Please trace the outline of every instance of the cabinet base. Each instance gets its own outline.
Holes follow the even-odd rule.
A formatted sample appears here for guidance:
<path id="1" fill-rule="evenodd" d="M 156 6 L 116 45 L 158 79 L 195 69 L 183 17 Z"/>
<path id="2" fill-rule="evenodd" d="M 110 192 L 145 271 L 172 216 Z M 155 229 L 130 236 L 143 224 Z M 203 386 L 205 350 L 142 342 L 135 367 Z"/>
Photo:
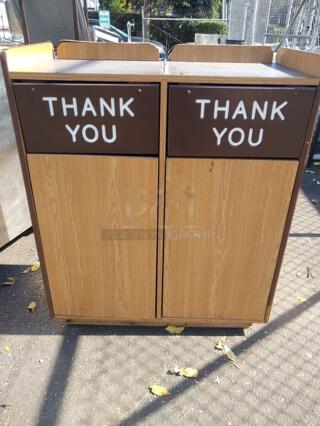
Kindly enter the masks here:
<path id="1" fill-rule="evenodd" d="M 190 327 L 234 328 L 247 328 L 251 326 L 253 322 L 224 320 L 217 320 L 211 319 L 199 320 L 184 319 L 162 318 L 151 320 L 129 320 L 95 319 L 71 318 L 68 319 L 64 318 L 60 319 L 65 319 L 68 325 L 111 325 L 134 326 L 166 326 L 170 324 L 173 324 L 177 326 Z"/>

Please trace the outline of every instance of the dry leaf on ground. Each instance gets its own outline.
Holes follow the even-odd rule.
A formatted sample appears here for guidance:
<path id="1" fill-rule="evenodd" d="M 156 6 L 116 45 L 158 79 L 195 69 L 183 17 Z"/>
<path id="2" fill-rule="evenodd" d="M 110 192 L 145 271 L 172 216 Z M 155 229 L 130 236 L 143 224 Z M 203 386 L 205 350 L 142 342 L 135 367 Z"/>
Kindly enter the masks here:
<path id="1" fill-rule="evenodd" d="M 184 331 L 185 327 L 180 327 L 172 325 L 170 325 L 165 328 L 165 329 L 168 333 L 173 334 L 180 334 Z"/>
<path id="2" fill-rule="evenodd" d="M 12 276 L 9 277 L 7 277 L 5 282 L 4 280 L 4 282 L 0 284 L 0 286 L 11 286 L 15 284 L 16 280 L 16 278 Z"/>
<path id="3" fill-rule="evenodd" d="M 215 348 L 219 350 L 223 350 L 224 348 L 227 336 L 222 336 L 224 337 L 221 337 L 215 347 Z"/>
<path id="4" fill-rule="evenodd" d="M 239 367 L 235 364 L 236 360 L 236 356 L 229 346 L 226 345 L 226 342 L 227 336 L 223 336 L 218 342 L 215 347 L 216 349 L 220 350 L 224 351 L 223 352 L 232 363 L 237 367 Z"/>
<path id="5" fill-rule="evenodd" d="M 165 396 L 170 395 L 170 393 L 167 388 L 164 387 L 156 384 L 153 384 L 149 386 L 149 389 L 152 394 L 158 396 Z"/>
<path id="6" fill-rule="evenodd" d="M 38 260 L 36 263 L 31 266 L 30 271 L 33 272 L 37 271 L 40 267 L 40 263 Z"/>
<path id="7" fill-rule="evenodd" d="M 40 267 L 40 262 L 38 261 L 23 271 L 22 273 L 34 272 L 38 270 Z"/>
<path id="8" fill-rule="evenodd" d="M 236 361 L 236 356 L 232 350 L 226 345 L 225 345 L 223 350 L 228 359 L 233 363 L 237 362 Z"/>
<path id="9" fill-rule="evenodd" d="M 297 296 L 297 300 L 302 303 L 307 301 L 307 299 L 306 298 L 301 296 Z"/>
<path id="10" fill-rule="evenodd" d="M 28 306 L 27 310 L 33 312 L 35 311 L 37 307 L 37 303 L 34 301 L 32 301 Z"/>
<path id="11" fill-rule="evenodd" d="M 194 368 L 188 367 L 186 368 L 184 368 L 180 369 L 179 374 L 181 376 L 189 378 L 193 378 L 198 376 L 198 370 Z"/>
<path id="12" fill-rule="evenodd" d="M 6 345 L 4 347 L 4 351 L 7 353 L 11 352 L 10 351 L 10 347 Z"/>

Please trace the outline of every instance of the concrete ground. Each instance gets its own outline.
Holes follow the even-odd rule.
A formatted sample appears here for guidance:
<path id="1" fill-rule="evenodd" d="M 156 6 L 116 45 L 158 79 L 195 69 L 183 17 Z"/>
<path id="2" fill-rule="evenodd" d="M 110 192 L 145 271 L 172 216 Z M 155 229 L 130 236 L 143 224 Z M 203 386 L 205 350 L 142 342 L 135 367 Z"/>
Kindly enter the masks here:
<path id="1" fill-rule="evenodd" d="M 18 278 L 13 286 L 0 288 L 0 425 L 63 425 L 172 425 L 304 425 L 315 426 L 320 424 L 320 238 L 319 206 L 310 201 L 320 195 L 320 172 L 319 166 L 306 173 L 289 239 L 269 325 L 254 325 L 245 331 L 234 329 L 186 329 L 180 336 L 170 336 L 163 328 L 94 326 L 66 326 L 63 321 L 49 319 L 40 272 L 21 274 L 24 269 L 37 260 L 33 234 L 23 236 L 0 253 L 0 284 L 10 275 Z M 231 364 L 223 354 L 215 349 L 215 345 L 222 335 L 227 335 L 227 342 L 237 356 L 238 368 Z M 198 379 L 188 379 L 167 374 L 168 370 L 177 367 L 196 367 L 199 371 Z M 171 396 L 160 398 L 149 394 L 148 387 L 153 382 L 167 387 L 171 392 Z M 33 313 L 26 311 L 31 300 L 38 302 L 38 309 Z"/>

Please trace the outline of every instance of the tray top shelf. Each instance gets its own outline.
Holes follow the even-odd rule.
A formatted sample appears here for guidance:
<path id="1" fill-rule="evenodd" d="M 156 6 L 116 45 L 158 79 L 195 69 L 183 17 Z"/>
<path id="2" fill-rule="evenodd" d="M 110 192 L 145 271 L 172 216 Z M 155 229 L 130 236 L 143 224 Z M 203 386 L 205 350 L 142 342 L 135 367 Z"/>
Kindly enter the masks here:
<path id="1" fill-rule="evenodd" d="M 11 80 L 21 80 L 98 81 L 120 81 L 155 82 L 160 81 L 193 83 L 242 84 L 295 85 L 319 85 L 319 78 L 314 76 L 297 71 L 278 64 L 213 62 L 129 61 L 52 59 L 31 64 L 22 65 L 9 71 Z"/>

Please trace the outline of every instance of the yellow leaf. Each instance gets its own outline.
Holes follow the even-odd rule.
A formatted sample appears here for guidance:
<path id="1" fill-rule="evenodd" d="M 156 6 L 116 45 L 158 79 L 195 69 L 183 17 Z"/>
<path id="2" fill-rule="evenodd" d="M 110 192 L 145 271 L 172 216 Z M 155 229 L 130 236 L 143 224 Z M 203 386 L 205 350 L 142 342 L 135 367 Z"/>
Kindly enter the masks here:
<path id="1" fill-rule="evenodd" d="M 180 327 L 172 325 L 170 325 L 165 328 L 165 329 L 168 333 L 173 334 L 181 334 L 185 328 L 186 327 Z"/>
<path id="2" fill-rule="evenodd" d="M 224 349 L 223 350 L 225 354 L 230 361 L 234 363 L 236 362 L 236 356 L 232 350 L 226 345 L 224 345 Z"/>
<path id="3" fill-rule="evenodd" d="M 10 350 L 9 346 L 5 345 L 7 346 L 4 346 L 4 351 L 8 353 L 10 352 Z"/>
<path id="4" fill-rule="evenodd" d="M 181 376 L 183 376 L 189 378 L 193 378 L 198 376 L 198 370 L 193 368 L 187 367 L 189 368 L 184 368 L 180 369 L 179 374 Z"/>
<path id="5" fill-rule="evenodd" d="M 33 272 L 37 271 L 40 267 L 40 262 L 38 261 L 30 267 L 30 271 Z"/>
<path id="6" fill-rule="evenodd" d="M 1 286 L 10 286 L 15 284 L 16 280 L 16 278 L 12 276 L 8 277 L 7 277 L 6 281 L 1 284 Z"/>
<path id="7" fill-rule="evenodd" d="M 223 350 L 224 348 L 227 336 L 223 336 L 223 338 L 222 336 L 216 345 L 215 348 L 219 350 Z"/>
<path id="8" fill-rule="evenodd" d="M 170 395 L 170 393 L 167 388 L 161 386 L 156 384 L 153 384 L 149 386 L 151 393 L 157 396 L 165 396 Z"/>
<path id="9" fill-rule="evenodd" d="M 297 296 L 297 300 L 302 303 L 307 301 L 307 299 L 306 298 L 301 296 Z"/>
<path id="10" fill-rule="evenodd" d="M 28 306 L 28 311 L 34 312 L 37 307 L 37 303 L 34 301 L 32 301 Z"/>

